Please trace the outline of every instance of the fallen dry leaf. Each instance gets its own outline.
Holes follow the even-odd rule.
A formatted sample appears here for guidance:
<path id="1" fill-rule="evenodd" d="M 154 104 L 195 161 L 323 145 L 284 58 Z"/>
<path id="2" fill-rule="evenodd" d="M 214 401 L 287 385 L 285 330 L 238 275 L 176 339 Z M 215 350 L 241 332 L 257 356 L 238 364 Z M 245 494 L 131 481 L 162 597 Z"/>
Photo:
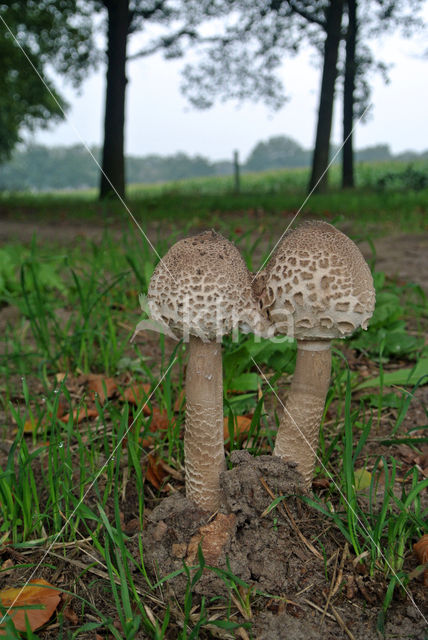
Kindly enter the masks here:
<path id="1" fill-rule="evenodd" d="M 62 612 L 64 616 L 71 624 L 76 625 L 79 623 L 79 619 L 77 614 L 76 613 L 70 606 L 66 606 L 63 610 Z"/>
<path id="2" fill-rule="evenodd" d="M 33 419 L 25 420 L 23 432 L 25 434 L 30 434 L 34 432 L 36 427 L 36 420 Z M 16 433 L 18 429 L 14 429 L 14 433 Z"/>
<path id="3" fill-rule="evenodd" d="M 141 447 L 145 449 L 152 447 L 154 444 L 154 438 L 150 437 L 142 439 L 141 438 L 139 442 L 141 446 Z"/>
<path id="4" fill-rule="evenodd" d="M 132 404 L 138 405 L 147 399 L 150 393 L 151 388 L 151 384 L 133 384 L 125 390 L 123 396 L 125 400 Z M 149 415 L 151 412 L 150 408 L 146 405 L 143 410 L 144 415 Z"/>
<path id="5" fill-rule="evenodd" d="M 24 425 L 23 434 L 32 434 L 35 430 L 37 425 L 37 421 L 34 417 L 25 421 Z M 67 407 L 66 401 L 62 398 L 60 398 L 58 404 L 56 415 L 57 418 L 60 419 L 64 416 L 64 413 Z M 45 428 L 49 423 L 52 419 L 52 414 L 48 414 L 41 423 L 39 427 Z M 14 433 L 16 433 L 18 429 L 14 429 Z"/>
<path id="6" fill-rule="evenodd" d="M 101 404 L 104 404 L 107 399 L 111 397 L 116 393 L 117 389 L 117 385 L 115 379 L 110 377 L 108 378 L 100 374 L 90 374 L 88 377 L 88 390 L 93 392 L 97 394 Z"/>
<path id="7" fill-rule="evenodd" d="M 317 478 L 312 481 L 312 488 L 315 489 L 328 489 L 330 486 L 330 482 L 328 478 Z"/>
<path id="8" fill-rule="evenodd" d="M 228 543 L 236 528 L 236 516 L 233 514 L 227 515 L 219 513 L 214 520 L 207 525 L 200 527 L 199 532 L 192 537 L 188 545 L 186 563 L 193 564 L 196 560 L 199 543 L 201 548 L 205 561 L 209 564 L 216 566 Z"/>
<path id="9" fill-rule="evenodd" d="M 124 532 L 128 535 L 131 535 L 140 531 L 141 531 L 141 526 L 139 518 L 134 518 L 125 523 L 125 524 L 123 528 Z"/>
<path id="10" fill-rule="evenodd" d="M 419 455 L 415 457 L 415 461 L 421 468 L 425 476 L 428 476 L 428 446 L 424 446 L 423 448 L 422 446 L 422 453 Z"/>
<path id="11" fill-rule="evenodd" d="M 358 491 L 362 491 L 370 487 L 372 479 L 372 474 L 367 469 L 363 468 L 359 468 L 354 470 L 355 490 Z"/>
<path id="12" fill-rule="evenodd" d="M 1 567 L 1 571 L 3 575 L 15 566 L 13 561 L 12 558 L 8 558 L 2 563 Z"/>
<path id="13" fill-rule="evenodd" d="M 236 439 L 245 435 L 249 432 L 251 424 L 251 419 L 246 416 L 234 416 L 234 435 Z M 228 425 L 230 420 L 226 417 L 224 419 L 224 438 L 225 440 L 229 439 L 229 429 Z"/>
<path id="14" fill-rule="evenodd" d="M 173 426 L 174 422 L 169 420 L 167 412 L 163 409 L 162 411 L 155 407 L 154 406 L 152 414 L 152 418 L 149 429 L 152 433 L 158 431 L 166 430 L 170 424 L 170 422 Z"/>
<path id="15" fill-rule="evenodd" d="M 12 619 L 15 626 L 18 631 L 26 631 L 26 624 L 25 619 L 27 615 L 32 632 L 45 624 L 50 618 L 60 602 L 60 591 L 56 589 L 44 579 L 38 579 L 29 582 L 25 587 L 7 589 L 0 592 L 0 600 L 2 607 L 7 609 L 11 607 L 9 614 Z M 4 627 L 0 627 L 0 636 L 6 636 L 7 633 Z M 40 605 L 41 609 L 25 608 L 27 604 L 29 606 Z M 22 608 L 15 610 L 18 606 Z"/>
<path id="16" fill-rule="evenodd" d="M 422 565 L 428 563 L 428 534 L 424 534 L 418 542 L 413 545 L 413 549 Z M 428 566 L 424 571 L 423 578 L 424 576 L 424 586 L 428 586 Z"/>
<path id="17" fill-rule="evenodd" d="M 68 405 L 64 398 L 61 397 L 59 400 L 58 405 L 56 417 L 59 419 L 63 416 L 66 410 Z"/>
<path id="18" fill-rule="evenodd" d="M 97 417 L 99 415 L 97 409 L 88 407 L 90 408 L 81 407 L 80 409 L 74 409 L 72 413 L 73 421 L 79 424 L 85 419 L 89 419 L 93 417 Z M 70 412 L 59 419 L 66 424 L 70 418 Z"/>
<path id="19" fill-rule="evenodd" d="M 176 399 L 174 403 L 173 409 L 176 413 L 182 410 L 185 404 L 185 393 L 184 389 L 182 389 Z"/>
<path id="20" fill-rule="evenodd" d="M 163 481 L 167 474 L 163 468 L 162 462 L 159 458 L 155 458 L 152 454 L 148 454 L 148 466 L 146 472 L 145 477 L 155 488 L 159 490 Z"/>

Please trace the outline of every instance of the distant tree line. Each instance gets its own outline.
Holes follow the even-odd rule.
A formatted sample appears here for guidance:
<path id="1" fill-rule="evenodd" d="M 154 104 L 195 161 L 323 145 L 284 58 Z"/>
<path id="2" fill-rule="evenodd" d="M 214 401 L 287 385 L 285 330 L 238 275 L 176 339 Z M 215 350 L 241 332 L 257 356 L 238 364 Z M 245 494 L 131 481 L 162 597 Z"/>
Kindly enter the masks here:
<path id="1" fill-rule="evenodd" d="M 49 147 L 32 144 L 14 154 L 11 160 L 0 166 L 0 190 L 28 190 L 43 191 L 55 189 L 72 189 L 95 188 L 99 183 L 99 172 L 97 166 L 82 144 L 66 147 Z M 200 155 L 190 156 L 184 153 L 177 153 L 170 156 L 162 156 L 153 154 L 142 157 L 131 156 L 126 158 L 126 172 L 130 183 L 156 183 L 191 178 L 233 174 L 233 160 L 212 161 Z M 298 142 L 287 136 L 276 136 L 255 145 L 241 169 L 245 172 L 275 169 L 307 167 L 311 165 L 312 151 L 303 148 Z M 356 151 L 356 162 L 369 162 L 399 160 L 408 162 L 419 159 L 428 159 L 428 150 L 422 153 L 408 151 L 394 156 L 387 144 L 379 144 Z M 94 147 L 90 150 L 99 161 L 101 157 L 101 149 Z M 333 146 L 331 154 L 336 150 Z"/>

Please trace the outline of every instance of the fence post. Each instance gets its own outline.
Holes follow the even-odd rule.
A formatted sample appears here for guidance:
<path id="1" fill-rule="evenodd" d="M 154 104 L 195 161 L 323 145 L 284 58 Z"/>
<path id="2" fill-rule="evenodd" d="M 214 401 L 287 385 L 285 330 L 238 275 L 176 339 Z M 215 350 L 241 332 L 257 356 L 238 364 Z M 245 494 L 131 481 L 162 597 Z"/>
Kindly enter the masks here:
<path id="1" fill-rule="evenodd" d="M 240 192 L 240 174 L 239 157 L 239 153 L 236 149 L 233 154 L 234 179 L 234 193 L 239 194 Z"/>

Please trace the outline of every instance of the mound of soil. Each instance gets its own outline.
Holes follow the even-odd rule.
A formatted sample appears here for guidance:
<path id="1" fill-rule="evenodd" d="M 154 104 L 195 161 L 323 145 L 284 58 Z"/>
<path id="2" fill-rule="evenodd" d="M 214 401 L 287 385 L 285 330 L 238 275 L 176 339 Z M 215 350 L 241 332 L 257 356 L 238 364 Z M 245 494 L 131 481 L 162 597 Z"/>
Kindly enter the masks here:
<path id="1" fill-rule="evenodd" d="M 149 523 L 143 535 L 146 568 L 155 581 L 182 569 L 184 561 L 194 577 L 199 566 L 198 547 L 202 552 L 207 566 L 192 589 L 196 596 L 226 596 L 228 576 L 232 573 L 247 584 L 249 589 L 274 596 L 267 601 L 271 611 L 252 612 L 252 637 L 261 640 L 335 638 L 363 637 L 367 640 L 377 639 L 376 620 L 384 596 L 386 585 L 381 577 L 369 577 L 363 564 L 354 562 L 342 537 L 321 514 L 296 495 L 301 478 L 295 468 L 275 457 L 264 455 L 253 459 L 247 451 L 236 451 L 231 454 L 232 469 L 223 473 L 221 479 L 223 501 L 219 513 L 211 517 L 177 493 L 165 499 L 149 516 Z M 423 639 L 424 619 L 406 600 L 395 605 L 390 637 Z M 179 602 L 183 600 L 188 580 L 183 572 L 168 579 L 168 585 Z M 415 598 L 422 607 L 422 592 Z M 310 541 L 322 538 L 322 545 Z M 273 499 L 279 496 L 285 497 L 278 502 Z"/>

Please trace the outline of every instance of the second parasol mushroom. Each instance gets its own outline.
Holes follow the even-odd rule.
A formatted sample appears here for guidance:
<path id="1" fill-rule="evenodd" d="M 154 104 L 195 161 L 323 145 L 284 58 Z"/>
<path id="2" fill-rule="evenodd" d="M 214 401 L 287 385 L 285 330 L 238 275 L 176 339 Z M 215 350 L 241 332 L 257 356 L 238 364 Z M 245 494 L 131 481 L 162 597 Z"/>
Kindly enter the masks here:
<path id="1" fill-rule="evenodd" d="M 251 285 L 251 276 L 238 249 L 221 235 L 211 231 L 181 240 L 172 246 L 156 268 L 149 285 L 148 300 L 151 317 L 173 331 L 177 337 L 189 343 L 189 357 L 186 376 L 186 415 L 184 445 L 186 496 L 204 509 L 212 512 L 219 508 L 220 501 L 220 474 L 225 468 L 223 429 L 223 393 L 221 337 L 238 328 L 260 332 L 266 324 L 258 308 L 257 300 Z"/>
<path id="2" fill-rule="evenodd" d="M 359 327 L 366 328 L 374 309 L 375 295 L 371 273 L 363 256 L 352 240 L 326 222 L 309 222 L 287 233 L 278 246 L 264 271 L 259 274 L 257 285 L 260 295 L 260 306 L 277 328 L 277 332 L 297 338 L 297 355 L 296 366 L 285 409 L 281 416 L 273 455 L 296 463 L 303 477 L 305 488 L 310 489 L 315 465 L 318 434 L 330 380 L 332 339 L 349 336 Z"/>

